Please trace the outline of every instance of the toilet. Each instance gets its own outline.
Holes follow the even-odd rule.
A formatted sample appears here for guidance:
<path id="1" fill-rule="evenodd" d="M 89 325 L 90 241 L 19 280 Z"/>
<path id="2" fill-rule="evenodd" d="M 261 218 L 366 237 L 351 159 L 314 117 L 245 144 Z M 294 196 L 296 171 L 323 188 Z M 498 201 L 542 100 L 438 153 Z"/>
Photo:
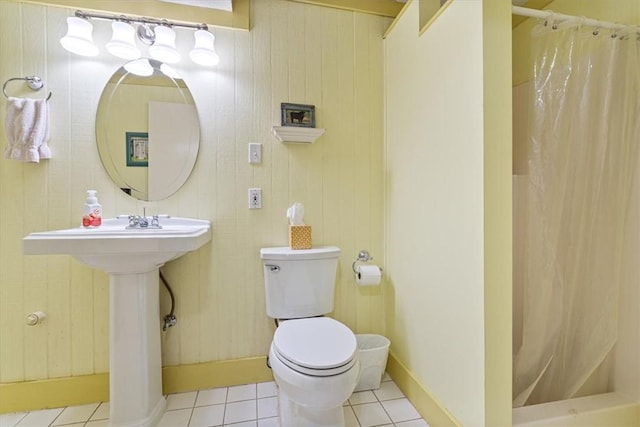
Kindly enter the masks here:
<path id="1" fill-rule="evenodd" d="M 260 254 L 264 268 L 267 315 L 276 320 L 278 325 L 271 344 L 268 359 L 276 382 L 279 388 L 279 407 L 281 426 L 328 427 L 344 427 L 343 404 L 350 396 L 357 384 L 360 366 L 355 335 L 347 326 L 331 318 L 323 316 L 333 310 L 336 272 L 340 249 L 336 247 L 321 247 L 304 250 L 293 250 L 288 247 L 262 248 Z"/>

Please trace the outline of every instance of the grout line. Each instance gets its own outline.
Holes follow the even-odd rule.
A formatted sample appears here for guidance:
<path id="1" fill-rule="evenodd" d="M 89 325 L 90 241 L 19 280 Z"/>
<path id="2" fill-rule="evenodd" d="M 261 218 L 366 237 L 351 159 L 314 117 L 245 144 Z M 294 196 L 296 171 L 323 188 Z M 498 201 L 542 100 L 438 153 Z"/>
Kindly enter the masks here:
<path id="1" fill-rule="evenodd" d="M 377 404 L 381 406 L 384 412 L 389 418 L 392 426 L 397 427 L 398 423 L 407 421 L 424 420 L 420 417 L 409 420 L 395 422 L 383 404 L 383 402 L 388 402 L 396 400 L 407 399 L 405 395 L 391 399 L 381 400 L 373 390 L 369 390 L 374 396 L 375 400 L 370 402 L 361 402 L 353 404 L 348 399 L 342 407 L 348 407 L 353 413 L 358 426 L 362 426 L 361 422 L 358 417 L 354 408 L 358 406 L 369 404 Z M 224 402 L 220 403 L 214 403 L 210 405 L 204 405 L 204 407 L 224 404 L 222 422 L 222 426 L 226 426 L 225 421 L 227 414 L 227 405 L 231 403 L 255 401 L 255 409 L 254 418 L 247 421 L 255 421 L 256 425 L 260 420 L 258 412 L 258 401 L 268 399 L 277 398 L 279 395 L 258 397 L 257 388 L 257 383 L 254 382 L 256 397 L 232 402 L 228 402 L 229 394 L 229 387 L 225 387 L 225 391 Z M 187 408 L 179 408 L 182 409 L 191 409 L 187 423 L 187 427 L 193 421 L 193 415 L 199 396 L 203 390 L 196 390 L 196 395 L 192 406 Z M 101 420 L 91 420 L 101 406 L 105 402 L 99 402 L 95 409 L 91 413 L 85 421 L 80 421 L 86 427 L 89 422 Z M 53 425 L 59 418 L 65 410 L 72 407 L 71 406 L 61 408 L 61 412 L 52 420 L 49 426 Z M 12 426 L 15 427 L 31 412 L 26 412 L 21 415 L 23 416 Z M 386 381 L 382 381 L 382 383 L 393 381 L 392 379 L 387 379 Z M 267 417 L 263 419 L 275 418 L 279 418 L 277 417 Z"/>

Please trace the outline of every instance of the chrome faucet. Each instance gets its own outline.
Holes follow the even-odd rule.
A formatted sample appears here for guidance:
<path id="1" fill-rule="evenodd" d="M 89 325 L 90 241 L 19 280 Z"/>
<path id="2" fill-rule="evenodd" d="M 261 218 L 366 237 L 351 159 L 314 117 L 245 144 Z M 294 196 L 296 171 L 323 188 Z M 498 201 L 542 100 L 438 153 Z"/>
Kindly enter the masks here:
<path id="1" fill-rule="evenodd" d="M 143 208 L 143 215 L 129 215 L 128 217 L 129 223 L 126 229 L 161 229 L 162 227 L 160 224 L 158 215 L 155 215 L 150 218 L 146 216 L 146 208 Z"/>

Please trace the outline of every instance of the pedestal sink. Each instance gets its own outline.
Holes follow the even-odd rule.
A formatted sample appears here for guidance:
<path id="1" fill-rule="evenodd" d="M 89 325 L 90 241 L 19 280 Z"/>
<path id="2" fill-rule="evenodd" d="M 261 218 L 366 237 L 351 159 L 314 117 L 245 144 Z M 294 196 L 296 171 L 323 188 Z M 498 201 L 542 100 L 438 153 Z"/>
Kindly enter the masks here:
<path id="1" fill-rule="evenodd" d="M 186 253 L 197 249 L 211 240 L 210 222 L 206 220 L 172 217 L 160 218 L 161 229 L 144 228 L 126 229 L 129 223 L 127 215 L 111 219 L 104 219 L 101 228 L 79 228 L 32 233 L 23 239 L 24 254 L 67 254 L 92 267 L 108 272 L 110 280 L 110 425 L 121 427 L 144 427 L 156 425 L 164 412 L 166 403 L 162 393 L 159 299 L 159 266 Z"/>

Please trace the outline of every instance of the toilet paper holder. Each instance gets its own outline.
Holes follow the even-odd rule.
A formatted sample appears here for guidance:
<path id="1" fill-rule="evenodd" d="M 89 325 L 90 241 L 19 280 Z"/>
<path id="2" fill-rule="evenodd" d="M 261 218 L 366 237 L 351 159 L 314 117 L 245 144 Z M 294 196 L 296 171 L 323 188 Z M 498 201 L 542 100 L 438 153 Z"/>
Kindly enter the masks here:
<path id="1" fill-rule="evenodd" d="M 365 250 L 361 250 L 358 255 L 358 257 L 352 264 L 352 269 L 354 273 L 354 274 L 358 275 L 359 271 L 357 269 L 357 263 L 362 262 L 367 262 L 373 260 L 373 257 L 370 256 L 369 252 Z M 379 269 L 382 271 L 382 268 Z"/>

